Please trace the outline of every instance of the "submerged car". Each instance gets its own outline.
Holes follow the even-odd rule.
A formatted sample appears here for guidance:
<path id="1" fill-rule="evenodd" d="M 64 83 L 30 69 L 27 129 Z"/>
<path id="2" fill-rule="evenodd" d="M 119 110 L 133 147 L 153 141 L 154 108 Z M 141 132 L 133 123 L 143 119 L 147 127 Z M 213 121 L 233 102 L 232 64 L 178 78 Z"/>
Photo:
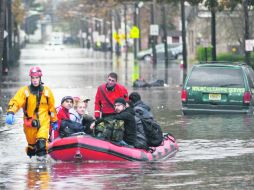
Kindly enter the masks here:
<path id="1" fill-rule="evenodd" d="M 254 97 L 253 95 L 254 91 L 254 73 L 252 68 L 247 65 L 243 63 L 217 62 L 212 62 L 208 63 L 194 65 L 191 71 L 187 77 L 184 84 L 182 91 L 181 97 L 182 103 L 182 110 L 183 114 L 208 113 L 253 113 Z"/>
<path id="2" fill-rule="evenodd" d="M 177 44 L 168 44 L 168 58 L 172 60 L 175 59 L 176 59 L 182 55 L 182 44 L 175 43 Z M 138 52 L 137 57 L 140 60 L 151 60 L 152 56 L 153 56 L 152 49 L 153 48 L 149 48 L 149 49 Z M 165 48 L 163 43 L 156 45 L 156 51 L 157 59 L 161 60 L 165 60 Z"/>

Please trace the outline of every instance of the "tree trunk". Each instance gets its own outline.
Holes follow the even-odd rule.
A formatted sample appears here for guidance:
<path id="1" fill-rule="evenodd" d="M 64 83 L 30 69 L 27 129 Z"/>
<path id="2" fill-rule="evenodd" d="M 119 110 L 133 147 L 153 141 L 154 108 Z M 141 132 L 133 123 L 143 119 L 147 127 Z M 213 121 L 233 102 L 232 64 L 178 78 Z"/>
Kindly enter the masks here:
<path id="1" fill-rule="evenodd" d="M 214 9 L 215 8 L 212 8 L 211 13 L 211 36 L 212 52 L 212 61 L 216 61 L 216 13 Z"/>
<path id="2" fill-rule="evenodd" d="M 4 37 L 5 16 L 5 0 L 1 0 L 0 3 L 0 76 L 3 74 L 2 73 L 2 64 L 3 52 L 4 40 L 3 36 Z M 0 78 L 0 82 L 1 81 L 1 77 Z"/>

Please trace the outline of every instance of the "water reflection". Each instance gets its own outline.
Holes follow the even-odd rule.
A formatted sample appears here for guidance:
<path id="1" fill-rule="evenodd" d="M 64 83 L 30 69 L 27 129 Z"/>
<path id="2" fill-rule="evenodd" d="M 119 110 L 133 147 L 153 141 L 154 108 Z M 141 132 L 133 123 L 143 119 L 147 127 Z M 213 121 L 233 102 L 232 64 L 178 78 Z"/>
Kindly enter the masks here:
<path id="1" fill-rule="evenodd" d="M 181 128 L 185 133 L 184 139 L 195 139 L 199 138 L 212 139 L 222 139 L 226 138 L 233 139 L 247 139 L 252 138 L 253 130 L 254 130 L 253 125 L 253 116 L 245 115 L 198 115 L 196 116 L 183 116 L 179 122 Z"/>
<path id="2" fill-rule="evenodd" d="M 93 163 L 89 162 L 84 163 L 55 163 L 52 167 L 52 179 L 57 183 L 57 187 L 62 188 L 69 187 L 70 185 L 76 189 L 97 189 L 130 189 L 137 186 L 144 189 L 148 188 L 149 189 L 155 185 L 159 185 L 157 181 L 154 185 L 152 181 L 162 177 L 171 176 L 170 174 L 171 168 L 166 168 L 159 162 L 152 163 L 136 162 L 95 162 Z M 173 176 L 180 175 L 175 173 L 171 175 Z"/>
<path id="3" fill-rule="evenodd" d="M 36 164 L 29 163 L 31 164 L 28 164 L 27 174 L 26 176 L 27 178 L 26 189 L 39 189 L 44 190 L 49 189 L 49 185 L 51 180 L 49 172 L 46 164 L 34 163 Z"/>

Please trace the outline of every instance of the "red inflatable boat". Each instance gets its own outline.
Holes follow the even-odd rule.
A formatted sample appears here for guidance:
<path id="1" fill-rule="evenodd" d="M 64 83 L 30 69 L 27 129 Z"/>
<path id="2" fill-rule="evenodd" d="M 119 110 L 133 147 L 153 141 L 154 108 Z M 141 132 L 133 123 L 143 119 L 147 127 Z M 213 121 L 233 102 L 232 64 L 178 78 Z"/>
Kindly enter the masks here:
<path id="1" fill-rule="evenodd" d="M 178 150 L 178 146 L 174 137 L 168 134 L 164 136 L 164 140 L 161 146 L 155 148 L 155 147 L 148 151 L 141 149 L 125 147 L 126 146 L 120 146 L 110 142 L 98 139 L 88 135 L 80 135 L 62 138 L 56 138 L 53 142 L 49 144 L 49 148 L 48 152 L 51 157 L 55 160 L 68 161 L 86 161 L 90 160 L 111 161 L 148 161 L 163 160 L 167 159 L 175 154 Z"/>

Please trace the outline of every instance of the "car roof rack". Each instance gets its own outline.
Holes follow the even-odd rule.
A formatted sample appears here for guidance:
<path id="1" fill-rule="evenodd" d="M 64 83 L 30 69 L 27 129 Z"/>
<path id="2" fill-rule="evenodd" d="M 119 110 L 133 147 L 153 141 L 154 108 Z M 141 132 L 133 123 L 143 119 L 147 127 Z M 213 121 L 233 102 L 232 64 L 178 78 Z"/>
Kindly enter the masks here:
<path id="1" fill-rule="evenodd" d="M 247 64 L 243 62 L 239 62 L 225 61 L 200 61 L 199 64 L 224 64 L 239 65 L 245 65 Z"/>

